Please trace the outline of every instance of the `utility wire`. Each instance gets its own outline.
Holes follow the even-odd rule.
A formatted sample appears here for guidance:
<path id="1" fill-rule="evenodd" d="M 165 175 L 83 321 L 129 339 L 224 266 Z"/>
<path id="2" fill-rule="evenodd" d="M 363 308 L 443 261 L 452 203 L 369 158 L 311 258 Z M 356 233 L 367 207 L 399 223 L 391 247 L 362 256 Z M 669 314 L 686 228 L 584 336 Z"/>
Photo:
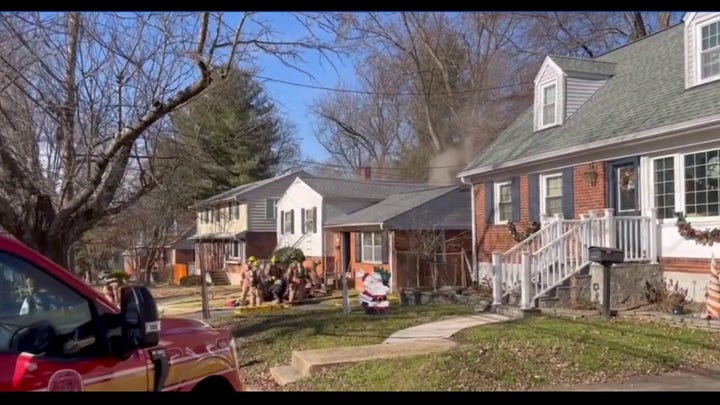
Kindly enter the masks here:
<path id="1" fill-rule="evenodd" d="M 293 86 L 321 90 L 346 93 L 369 95 L 398 96 L 419 96 L 442 95 L 449 95 L 475 93 L 483 91 L 504 89 L 532 83 L 527 81 L 504 85 L 454 91 L 450 92 L 443 91 L 435 92 L 416 93 L 414 92 L 375 92 L 360 90 L 347 89 L 328 87 L 288 81 L 286 80 L 276 79 L 260 75 L 252 74 L 250 75 L 258 79 Z"/>

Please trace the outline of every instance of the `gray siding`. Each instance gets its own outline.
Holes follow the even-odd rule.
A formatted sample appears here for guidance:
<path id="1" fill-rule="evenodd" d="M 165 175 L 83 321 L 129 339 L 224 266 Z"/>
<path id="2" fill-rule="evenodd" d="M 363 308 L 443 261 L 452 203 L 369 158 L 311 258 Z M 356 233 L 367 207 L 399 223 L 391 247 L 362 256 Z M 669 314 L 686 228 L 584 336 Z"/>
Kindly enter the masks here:
<path id="1" fill-rule="evenodd" d="M 279 199 L 296 178 L 296 176 L 288 176 L 290 177 L 280 179 L 272 183 L 268 184 L 249 193 L 248 198 L 248 227 L 249 231 L 262 232 L 277 232 L 276 219 L 266 219 L 266 199 L 272 198 Z"/>
<path id="2" fill-rule="evenodd" d="M 332 198 L 326 198 L 324 201 L 324 213 L 323 224 L 328 220 L 357 211 L 378 202 L 377 200 L 342 199 Z"/>
<path id="3" fill-rule="evenodd" d="M 457 189 L 392 219 L 384 225 L 389 229 L 403 229 L 407 230 L 416 229 L 433 229 L 431 228 L 450 230 L 471 230 L 472 222 L 472 217 L 470 187 L 461 187 Z"/>
<path id="4" fill-rule="evenodd" d="M 571 115 L 597 91 L 605 82 L 605 80 L 592 80 L 570 77 L 566 77 L 566 111 L 565 118 L 567 119 Z"/>

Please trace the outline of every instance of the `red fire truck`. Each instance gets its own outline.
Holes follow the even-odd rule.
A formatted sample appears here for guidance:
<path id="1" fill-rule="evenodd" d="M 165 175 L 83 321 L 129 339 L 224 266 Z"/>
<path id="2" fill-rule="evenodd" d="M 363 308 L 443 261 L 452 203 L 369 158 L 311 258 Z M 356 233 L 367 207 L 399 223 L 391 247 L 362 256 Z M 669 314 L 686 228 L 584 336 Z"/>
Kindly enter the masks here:
<path id="1" fill-rule="evenodd" d="M 147 287 L 124 286 L 119 307 L 80 279 L 16 240 L 0 236 L 0 391 L 186 391 L 229 392 L 241 390 L 234 339 L 227 330 L 214 329 L 204 322 L 190 319 L 159 317 L 156 303 Z"/>

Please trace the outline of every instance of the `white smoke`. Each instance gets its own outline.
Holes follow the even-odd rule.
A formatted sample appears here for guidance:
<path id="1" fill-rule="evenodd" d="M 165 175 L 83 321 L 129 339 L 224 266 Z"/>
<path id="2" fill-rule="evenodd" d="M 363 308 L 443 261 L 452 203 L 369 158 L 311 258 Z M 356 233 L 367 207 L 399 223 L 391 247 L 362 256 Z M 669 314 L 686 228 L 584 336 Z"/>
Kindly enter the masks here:
<path id="1" fill-rule="evenodd" d="M 468 162 L 469 154 L 468 148 L 455 147 L 451 147 L 429 160 L 428 183 L 433 186 L 444 186 L 457 184 L 461 182 L 456 176 L 465 166 Z"/>

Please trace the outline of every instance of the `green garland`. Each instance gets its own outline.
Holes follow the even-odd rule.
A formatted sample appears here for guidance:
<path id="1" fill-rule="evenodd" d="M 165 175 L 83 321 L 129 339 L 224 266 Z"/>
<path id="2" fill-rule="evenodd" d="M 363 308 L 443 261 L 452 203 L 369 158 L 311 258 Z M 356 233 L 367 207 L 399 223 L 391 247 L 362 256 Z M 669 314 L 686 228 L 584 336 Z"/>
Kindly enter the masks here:
<path id="1" fill-rule="evenodd" d="M 720 228 L 700 230 L 692 227 L 690 223 L 686 219 L 685 214 L 681 212 L 676 212 L 675 215 L 677 218 L 676 225 L 681 236 L 685 239 L 695 241 L 698 245 L 711 246 L 716 243 L 720 243 Z"/>
<path id="2" fill-rule="evenodd" d="M 540 230 L 541 226 L 540 222 L 534 221 L 528 227 L 524 232 L 519 232 L 514 222 L 508 222 L 508 226 L 509 232 L 511 236 L 515 241 L 519 243 L 530 237 L 533 234 Z"/>

